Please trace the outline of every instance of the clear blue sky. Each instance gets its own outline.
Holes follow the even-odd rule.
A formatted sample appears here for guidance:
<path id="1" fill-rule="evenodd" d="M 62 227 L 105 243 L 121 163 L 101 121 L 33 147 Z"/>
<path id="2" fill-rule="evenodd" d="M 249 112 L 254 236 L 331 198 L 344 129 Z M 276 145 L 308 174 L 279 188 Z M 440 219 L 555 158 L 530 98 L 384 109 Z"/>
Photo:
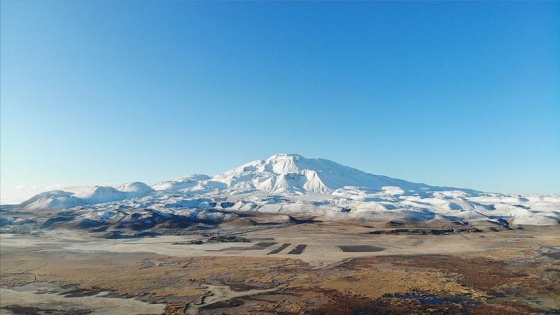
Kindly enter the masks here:
<path id="1" fill-rule="evenodd" d="M 322 157 L 375 174 L 438 185 L 449 185 L 497 192 L 560 193 L 560 2 L 301 2 L 66 1 L 1 1 L 1 196 L 4 201 L 20 199 L 52 184 L 143 182 L 152 183 L 193 173 L 217 174 L 251 160 L 266 158 L 276 153 L 297 153 L 309 157 Z"/>

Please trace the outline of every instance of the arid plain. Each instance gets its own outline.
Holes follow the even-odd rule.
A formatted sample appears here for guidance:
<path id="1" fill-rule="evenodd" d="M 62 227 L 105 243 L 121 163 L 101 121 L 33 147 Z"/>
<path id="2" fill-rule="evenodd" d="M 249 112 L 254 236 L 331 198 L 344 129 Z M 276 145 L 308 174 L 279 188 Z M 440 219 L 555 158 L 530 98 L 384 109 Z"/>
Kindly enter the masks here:
<path id="1" fill-rule="evenodd" d="M 331 314 L 558 314 L 560 307 L 560 229 L 556 227 L 528 227 L 513 230 L 494 225 L 464 226 L 446 222 L 417 223 L 393 222 L 308 222 L 279 224 L 221 226 L 215 229 L 179 235 L 109 239 L 95 233 L 65 229 L 43 230 L 25 235 L 1 234 L 0 314 Z"/>

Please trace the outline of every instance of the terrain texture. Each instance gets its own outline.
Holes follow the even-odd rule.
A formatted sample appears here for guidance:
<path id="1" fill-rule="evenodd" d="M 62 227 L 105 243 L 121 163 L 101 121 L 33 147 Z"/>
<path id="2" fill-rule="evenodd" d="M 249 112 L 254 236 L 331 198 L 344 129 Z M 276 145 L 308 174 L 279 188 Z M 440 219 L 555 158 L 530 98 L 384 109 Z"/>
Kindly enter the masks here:
<path id="1" fill-rule="evenodd" d="M 261 230 L 241 229 L 209 233 L 124 239 L 106 239 L 75 231 L 56 229 L 29 235 L 4 234 L 1 239 L 0 314 L 299 314 L 559 314 L 560 305 L 560 231 L 554 227 L 519 230 L 496 229 L 486 226 L 479 226 L 480 232 L 431 233 L 438 230 L 447 230 L 443 226 L 425 225 L 401 225 L 398 229 L 378 222 L 374 226 L 340 222 L 327 224 L 317 223 L 289 224 Z"/>
<path id="2" fill-rule="evenodd" d="M 128 229 L 145 231 L 160 226 L 165 228 L 174 227 L 185 228 L 197 223 L 208 224 L 218 224 L 229 222 L 236 224 L 251 224 L 250 219 L 243 215 L 249 213 L 267 213 L 281 215 L 286 223 L 295 215 L 325 221 L 347 220 L 364 221 L 400 220 L 411 221 L 438 221 L 463 222 L 486 221 L 509 226 L 536 225 L 558 225 L 560 221 L 560 195 L 517 195 L 480 192 L 472 189 L 434 186 L 370 174 L 324 159 L 317 158 L 309 159 L 296 154 L 279 154 L 264 160 L 257 160 L 215 176 L 193 175 L 158 183 L 151 186 L 138 182 L 112 186 L 79 186 L 41 193 L 20 204 L 1 207 L 0 229 L 7 231 L 14 227 L 58 227 L 117 231 Z"/>
<path id="3" fill-rule="evenodd" d="M 111 186 L 82 186 L 41 193 L 18 205 L 0 206 L 0 314 L 560 314 L 560 195 L 517 195 L 480 192 L 472 189 L 434 186 L 370 174 L 323 159 L 310 159 L 294 154 L 279 154 L 264 160 L 257 160 L 215 176 L 193 175 L 151 185 L 138 182 Z"/>

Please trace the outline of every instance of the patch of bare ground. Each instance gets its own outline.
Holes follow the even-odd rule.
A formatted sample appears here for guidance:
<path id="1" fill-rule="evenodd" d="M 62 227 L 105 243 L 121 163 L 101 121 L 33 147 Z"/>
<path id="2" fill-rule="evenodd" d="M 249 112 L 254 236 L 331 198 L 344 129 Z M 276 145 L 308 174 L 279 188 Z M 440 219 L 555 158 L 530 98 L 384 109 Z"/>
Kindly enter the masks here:
<path id="1" fill-rule="evenodd" d="M 337 315 L 372 314 L 465 314 L 465 310 L 471 306 L 463 306 L 459 304 L 451 303 L 442 303 L 439 305 L 424 304 L 415 300 L 406 300 L 386 298 L 369 299 L 363 296 L 343 294 L 335 291 L 331 293 L 329 302 L 310 311 L 308 314 L 314 315 L 333 314 Z"/>
<path id="2" fill-rule="evenodd" d="M 124 297 L 133 297 L 146 302 L 167 304 L 166 314 L 183 313 L 197 304 L 196 311 L 200 314 L 439 314 L 526 314 L 554 310 L 525 299 L 534 295 L 552 298 L 560 296 L 557 279 L 551 275 L 543 280 L 541 272 L 558 272 L 553 266 L 534 261 L 512 260 L 501 261 L 483 257 L 463 257 L 444 255 L 388 256 L 351 259 L 329 268 L 315 268 L 298 260 L 240 257 L 201 257 L 183 258 L 141 253 L 127 254 L 72 254 L 72 264 L 66 263 L 67 254 L 56 252 L 37 252 L 33 253 L 12 253 L 11 258 L 3 263 L 0 285 L 10 287 L 35 281 L 53 281 L 77 284 L 83 289 L 79 294 L 103 290 L 113 291 Z M 212 296 L 211 286 L 228 288 L 220 299 L 204 301 L 206 296 Z M 252 291 L 273 290 L 262 293 L 244 295 L 234 293 Z"/>
<path id="3" fill-rule="evenodd" d="M 16 305 L 10 305 L 4 306 L 2 308 L 9 311 L 14 314 L 23 315 L 79 315 L 83 315 L 90 314 L 93 312 L 90 310 L 71 309 L 67 310 L 49 309 L 44 309 L 36 307 L 27 307 Z"/>
<path id="4" fill-rule="evenodd" d="M 517 259 L 498 260 L 482 256 L 465 257 L 445 255 L 389 256 L 351 259 L 340 265 L 325 269 L 314 269 L 301 265 L 274 270 L 275 276 L 287 284 L 274 293 L 242 297 L 243 303 L 216 305 L 210 314 L 252 313 L 291 314 L 558 314 L 557 300 L 560 295 L 557 274 L 552 275 L 554 262 L 543 261 L 536 253 L 519 253 Z"/>
<path id="5" fill-rule="evenodd" d="M 307 313 L 316 315 L 331 314 L 349 315 L 362 314 L 374 315 L 391 314 L 476 314 L 528 314 L 535 313 L 535 310 L 522 305 L 490 305 L 474 304 L 467 301 L 463 302 L 449 301 L 442 299 L 438 304 L 426 303 L 413 299 L 402 299 L 385 297 L 377 299 L 369 299 L 362 297 L 337 293 L 332 296 L 330 302 Z"/>
<path id="6" fill-rule="evenodd" d="M 68 285 L 78 289 L 65 293 L 78 297 L 110 292 L 115 297 L 128 297 L 150 303 L 166 303 L 165 314 L 560 314 L 560 264 L 558 260 L 560 250 L 557 235 L 527 237 L 514 231 L 490 234 L 486 237 L 477 236 L 468 241 L 461 235 L 439 236 L 379 236 L 360 236 L 354 240 L 355 232 L 349 230 L 348 236 L 338 235 L 338 243 L 317 241 L 319 233 L 308 237 L 303 234 L 280 239 L 276 245 L 291 244 L 278 254 L 267 255 L 273 249 L 263 245 L 262 250 L 240 251 L 234 256 L 218 251 L 207 251 L 207 255 L 189 256 L 195 249 L 180 247 L 173 252 L 181 255 L 171 256 L 149 252 L 153 246 L 165 246 L 166 242 L 137 244 L 126 242 L 130 246 L 140 246 L 145 252 L 94 251 L 45 248 L 40 245 L 25 249 L 17 247 L 2 248 L 0 280 L 0 288 L 10 289 L 14 295 L 19 287 L 35 283 L 35 287 L 56 283 L 59 288 Z M 334 251 L 323 252 L 317 250 L 340 244 L 358 246 L 351 248 L 352 252 Z M 300 255 L 286 255 L 296 244 L 310 244 Z M 354 250 L 369 250 L 382 241 L 386 250 L 378 253 L 363 252 Z M 416 254 L 432 248 L 438 249 L 440 254 Z M 35 311 L 69 311 L 50 306 Z M 472 247 L 463 253 L 457 250 L 457 243 Z M 0 307 L 19 307 L 0 300 Z M 270 240 L 268 234 L 259 235 L 259 241 Z M 314 263 L 313 258 L 338 258 L 321 260 L 322 264 Z M 417 238 L 423 242 L 413 242 Z"/>
<path id="7" fill-rule="evenodd" d="M 435 268 L 451 273 L 457 273 L 460 275 L 456 281 L 466 286 L 494 294 L 499 293 L 513 293 L 518 292 L 519 294 L 528 295 L 550 293 L 560 297 L 560 268 L 547 264 L 543 262 L 519 260 L 515 261 L 505 261 L 480 257 L 459 259 L 455 257 L 435 256 L 416 256 L 396 264 L 420 267 Z"/>
<path id="8" fill-rule="evenodd" d="M 440 271 L 455 283 L 474 292 L 478 292 L 484 302 L 499 305 L 492 308 L 507 312 L 518 312 L 525 313 L 529 308 L 535 312 L 535 308 L 557 313 L 560 306 L 560 270 L 554 261 L 545 259 L 537 253 L 529 253 L 525 251 L 519 251 L 517 257 L 500 258 L 499 253 L 495 253 L 495 258 L 480 256 L 460 257 L 443 255 L 427 255 L 378 257 L 384 262 L 399 267 Z M 371 261 L 357 259 L 348 263 L 349 268 L 373 267 Z M 473 307 L 473 309 L 484 309 L 490 307 L 487 305 Z"/>
<path id="9" fill-rule="evenodd" d="M 481 303 L 467 298 L 463 300 L 455 296 L 437 297 L 430 295 L 424 295 L 431 298 L 437 302 L 427 302 L 417 299 L 405 299 L 388 296 L 374 299 L 333 290 L 314 288 L 302 290 L 290 289 L 268 294 L 248 296 L 203 308 L 202 314 L 311 314 L 315 315 L 324 314 L 346 315 L 367 314 L 474 314 L 543 314 L 536 309 L 520 304 L 512 303 L 504 303 L 497 305 L 485 305 Z"/>

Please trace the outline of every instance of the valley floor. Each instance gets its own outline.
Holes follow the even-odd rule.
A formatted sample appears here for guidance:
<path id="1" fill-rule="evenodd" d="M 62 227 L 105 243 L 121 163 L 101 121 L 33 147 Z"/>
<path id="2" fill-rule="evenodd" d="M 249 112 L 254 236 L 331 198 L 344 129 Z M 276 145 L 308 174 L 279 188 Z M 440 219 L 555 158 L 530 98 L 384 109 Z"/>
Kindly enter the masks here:
<path id="1" fill-rule="evenodd" d="M 307 314 L 560 314 L 560 230 L 557 226 L 495 231 L 486 227 L 481 232 L 420 235 L 417 231 L 446 231 L 446 226 L 405 226 L 381 229 L 382 234 L 371 234 L 377 224 L 335 223 L 290 224 L 263 229 L 236 228 L 190 235 L 118 239 L 99 238 L 83 232 L 64 230 L 43 230 L 34 235 L 0 234 L 0 314 Z"/>

